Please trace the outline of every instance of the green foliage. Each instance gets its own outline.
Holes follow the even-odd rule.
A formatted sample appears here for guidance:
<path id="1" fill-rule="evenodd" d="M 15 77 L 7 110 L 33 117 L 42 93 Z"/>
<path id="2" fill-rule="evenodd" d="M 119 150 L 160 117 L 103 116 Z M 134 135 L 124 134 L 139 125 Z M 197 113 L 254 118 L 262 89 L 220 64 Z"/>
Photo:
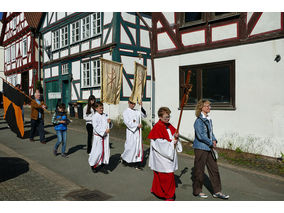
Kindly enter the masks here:
<path id="1" fill-rule="evenodd" d="M 150 144 L 150 140 L 147 138 L 151 130 L 151 127 L 145 122 L 147 121 L 142 120 L 142 127 L 143 125 L 142 130 L 142 139 L 143 143 Z"/>
<path id="2" fill-rule="evenodd" d="M 237 147 L 235 151 L 238 153 L 242 153 L 243 152 L 240 147 Z"/>

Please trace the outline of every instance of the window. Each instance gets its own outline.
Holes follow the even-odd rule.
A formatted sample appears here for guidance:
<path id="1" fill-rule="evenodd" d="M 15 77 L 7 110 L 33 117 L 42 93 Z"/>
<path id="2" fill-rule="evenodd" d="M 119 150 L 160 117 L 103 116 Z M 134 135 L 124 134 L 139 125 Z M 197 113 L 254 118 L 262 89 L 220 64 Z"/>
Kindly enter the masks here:
<path id="1" fill-rule="evenodd" d="M 13 20 L 13 30 L 16 30 L 17 21 L 17 17 L 16 16 Z"/>
<path id="2" fill-rule="evenodd" d="M 185 106 L 186 107 L 193 110 L 199 99 L 208 99 L 212 104 L 212 109 L 235 109 L 235 61 L 225 61 L 221 62 L 206 64 L 195 65 L 189 66 L 184 66 L 180 67 L 180 105 L 184 92 L 183 86 L 189 69 L 192 71 L 190 83 L 193 87 L 189 95 L 189 98 Z"/>
<path id="3" fill-rule="evenodd" d="M 205 13 L 199 12 L 184 12 L 186 13 L 181 13 L 180 20 L 180 25 L 184 27 L 195 25 L 201 24 L 205 23 Z"/>
<path id="4" fill-rule="evenodd" d="M 180 27 L 187 27 L 199 25 L 220 20 L 232 18 L 235 18 L 241 13 L 237 12 L 183 12 L 185 13 L 180 13 L 180 16 L 179 21 Z"/>
<path id="5" fill-rule="evenodd" d="M 90 37 L 90 16 L 88 16 L 82 19 L 82 39 L 85 39 Z"/>
<path id="6" fill-rule="evenodd" d="M 83 76 L 82 81 L 82 86 L 85 87 L 91 86 L 90 81 L 91 80 L 90 75 L 90 62 L 86 62 L 82 63 L 82 72 Z"/>
<path id="7" fill-rule="evenodd" d="M 74 23 L 72 23 L 72 34 L 71 39 L 72 37 L 72 43 L 74 43 L 80 40 L 80 34 L 79 30 L 80 24 L 79 26 L 79 21 L 78 21 Z"/>
<path id="8" fill-rule="evenodd" d="M 61 31 L 61 47 L 64 47 L 68 45 L 68 27 L 66 26 L 62 28 Z"/>
<path id="9" fill-rule="evenodd" d="M 93 86 L 100 86 L 100 79 L 101 81 L 100 76 L 101 75 L 100 68 L 100 60 L 95 60 L 93 61 L 92 62 L 92 70 Z"/>
<path id="10" fill-rule="evenodd" d="M 9 46 L 6 50 L 6 63 L 9 63 L 10 61 L 10 51 L 11 53 L 10 48 Z"/>
<path id="11" fill-rule="evenodd" d="M 53 33 L 53 50 L 55 50 L 59 48 L 59 30 L 55 31 Z"/>
<path id="12" fill-rule="evenodd" d="M 63 64 L 61 68 L 61 71 L 62 75 L 67 74 L 69 73 L 68 64 Z"/>
<path id="13" fill-rule="evenodd" d="M 26 56 L 27 54 L 27 39 L 24 39 L 23 42 L 23 51 L 22 49 L 23 53 L 23 56 Z"/>
<path id="14" fill-rule="evenodd" d="M 15 59 L 15 45 L 12 45 L 11 48 L 11 61 L 14 61 Z"/>
<path id="15" fill-rule="evenodd" d="M 91 16 L 93 16 L 93 36 L 94 36 L 101 33 L 101 16 L 100 12 L 96 12 L 98 13 L 95 13 Z"/>

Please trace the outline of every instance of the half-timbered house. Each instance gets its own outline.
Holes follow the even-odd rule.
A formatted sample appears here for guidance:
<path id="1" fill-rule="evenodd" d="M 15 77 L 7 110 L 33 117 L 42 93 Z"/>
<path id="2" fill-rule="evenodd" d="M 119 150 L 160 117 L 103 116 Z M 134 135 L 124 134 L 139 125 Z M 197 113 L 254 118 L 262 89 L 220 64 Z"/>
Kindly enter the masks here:
<path id="1" fill-rule="evenodd" d="M 48 95 L 59 93 L 58 98 L 66 104 L 84 100 L 85 102 L 92 93 L 98 100 L 100 97 L 101 77 L 100 66 L 100 57 L 118 62 L 123 63 L 123 84 L 121 92 L 121 101 L 119 105 L 115 106 L 110 106 L 111 117 L 116 118 L 127 106 L 127 102 L 132 90 L 134 74 L 134 61 L 142 64 L 148 67 L 148 73 L 145 93 L 143 99 L 145 107 L 150 111 L 151 83 L 151 68 L 150 51 L 149 30 L 146 26 L 151 27 L 151 17 L 147 14 L 142 13 L 139 16 L 135 13 L 111 12 L 75 12 L 71 13 L 59 12 L 50 12 L 45 14 L 44 20 L 40 30 L 42 36 L 43 54 L 43 60 L 42 65 L 44 77 L 44 87 L 46 100 L 50 109 L 54 109 L 56 105 L 57 100 Z M 144 22 L 138 17 L 141 16 Z"/>
<path id="2" fill-rule="evenodd" d="M 283 12 L 195 12 L 173 13 L 152 13 L 153 43 L 152 52 L 155 64 L 155 85 L 154 92 L 155 108 L 157 109 L 161 106 L 169 106 L 172 110 L 172 121 L 176 126 L 179 116 L 179 108 L 184 90 L 182 86 L 185 82 L 185 77 L 188 70 L 192 71 L 191 83 L 193 88 L 183 114 L 180 133 L 185 136 L 194 139 L 194 134 L 193 124 L 195 119 L 194 107 L 199 99 L 209 99 L 212 103 L 211 116 L 214 121 L 214 130 L 219 146 L 234 149 L 238 147 L 244 151 L 274 156 L 279 156 L 284 150 L 284 103 L 284 86 L 283 82 L 284 76 L 284 43 Z"/>
<path id="3" fill-rule="evenodd" d="M 36 82 L 41 80 L 37 73 L 39 73 L 38 66 L 39 59 L 38 50 L 38 27 L 41 20 L 42 14 L 41 12 L 4 12 L 2 19 L 3 26 L 1 32 L 0 43 L 4 48 L 4 73 L 8 81 L 14 85 L 21 84 L 24 92 L 29 95 L 33 94 Z"/>

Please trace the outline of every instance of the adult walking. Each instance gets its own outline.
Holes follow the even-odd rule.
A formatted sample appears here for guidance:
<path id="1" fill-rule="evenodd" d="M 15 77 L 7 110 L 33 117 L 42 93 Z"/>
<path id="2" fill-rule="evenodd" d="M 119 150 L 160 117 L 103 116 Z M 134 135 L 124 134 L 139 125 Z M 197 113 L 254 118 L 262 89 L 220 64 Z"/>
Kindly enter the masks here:
<path id="1" fill-rule="evenodd" d="M 31 102 L 31 124 L 30 141 L 33 142 L 34 142 L 34 136 L 37 128 L 39 133 L 40 138 L 40 142 L 43 144 L 46 144 L 45 140 L 44 123 L 44 109 L 47 109 L 47 107 L 44 103 L 40 98 L 40 93 L 39 89 L 36 89 L 34 96 L 35 99 L 36 100 Z"/>
<path id="2" fill-rule="evenodd" d="M 196 119 L 194 124 L 195 134 L 195 138 L 193 144 L 194 151 L 195 155 L 194 166 L 193 191 L 193 194 L 202 198 L 207 198 L 208 196 L 202 192 L 202 189 L 204 177 L 205 165 L 206 165 L 213 190 L 213 197 L 215 198 L 228 199 L 230 195 L 226 195 L 221 192 L 221 181 L 217 163 L 216 159 L 214 159 L 212 153 L 212 149 L 216 147 L 217 141 L 214 135 L 213 130 L 213 126 L 212 121 L 208 114 L 210 113 L 211 105 L 210 101 L 206 100 L 200 100 L 197 104 L 195 111 Z"/>
<path id="3" fill-rule="evenodd" d="M 86 127 L 88 135 L 87 148 L 87 154 L 90 154 L 92 147 L 93 130 L 92 121 L 92 116 L 94 115 L 95 111 L 95 107 L 96 99 L 94 95 L 90 95 L 88 99 L 88 103 L 83 109 L 83 117 L 86 122 Z"/>

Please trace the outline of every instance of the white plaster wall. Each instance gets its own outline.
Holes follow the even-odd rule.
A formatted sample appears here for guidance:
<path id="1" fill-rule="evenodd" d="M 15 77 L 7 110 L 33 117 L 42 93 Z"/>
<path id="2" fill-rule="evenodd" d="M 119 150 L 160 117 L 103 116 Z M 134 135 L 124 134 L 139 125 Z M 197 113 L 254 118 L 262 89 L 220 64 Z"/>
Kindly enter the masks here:
<path id="1" fill-rule="evenodd" d="M 120 26 L 121 30 L 120 34 L 121 34 L 120 38 L 121 42 L 122 43 L 131 45 L 131 41 L 125 30 L 123 26 Z"/>
<path id="2" fill-rule="evenodd" d="M 57 12 L 57 20 L 59 20 L 65 17 L 65 12 Z"/>
<path id="3" fill-rule="evenodd" d="M 84 51 L 89 49 L 89 41 L 87 41 L 81 44 L 81 51 Z"/>
<path id="4" fill-rule="evenodd" d="M 90 94 L 90 90 L 86 90 L 82 91 L 82 97 L 83 95 L 82 99 L 86 99 L 85 100 L 89 98 Z"/>
<path id="5" fill-rule="evenodd" d="M 283 129 L 284 125 L 284 106 L 283 102 L 284 98 L 284 87 L 283 83 L 284 75 L 284 39 L 276 40 L 227 48 L 223 48 L 201 52 L 185 54 L 177 56 L 155 59 L 156 88 L 155 89 L 155 107 L 156 111 L 162 106 L 168 106 L 172 111 L 172 117 L 171 121 L 176 127 L 179 115 L 178 107 L 179 99 L 179 66 L 199 64 L 230 60 L 235 60 L 236 82 L 236 110 L 212 110 L 210 115 L 214 122 L 214 130 L 216 138 L 219 140 L 219 146 L 224 147 L 228 147 L 228 143 L 232 143 L 232 148 L 240 147 L 242 150 L 272 156 L 279 156 L 282 151 L 284 154 L 284 133 Z M 180 133 L 183 135 L 193 139 L 194 135 L 193 124 L 195 120 L 194 110 L 184 110 Z M 276 54 L 282 55 L 282 60 L 278 64 L 274 60 Z M 155 114 L 157 119 L 157 111 Z"/>
<path id="6" fill-rule="evenodd" d="M 64 49 L 66 50 L 62 50 L 60 54 L 60 56 L 61 58 L 67 56 L 68 54 L 68 49 Z"/>
<path id="7" fill-rule="evenodd" d="M 259 20 L 255 26 L 251 34 L 252 35 L 253 35 L 265 32 L 281 29 L 281 13 L 279 12 L 263 12 Z"/>
<path id="8" fill-rule="evenodd" d="M 150 45 L 149 32 L 146 30 L 141 29 L 140 32 L 140 44 L 143 48 L 144 47 L 150 48 Z"/>
<path id="9" fill-rule="evenodd" d="M 174 24 L 175 19 L 174 16 L 174 12 L 163 12 L 163 14 L 169 23 L 170 25 Z"/>
<path id="10" fill-rule="evenodd" d="M 227 39 L 232 38 L 236 38 L 238 36 L 237 31 L 238 26 L 237 23 L 233 23 L 235 24 L 231 24 L 217 27 L 213 27 L 212 30 L 212 39 L 213 43 L 215 41 Z"/>
<path id="11" fill-rule="evenodd" d="M 105 25 L 111 23 L 113 16 L 113 12 L 104 12 L 104 20 L 103 24 Z"/>
<path id="12" fill-rule="evenodd" d="M 175 48 L 175 46 L 166 32 L 162 33 L 159 33 L 157 37 L 158 37 L 158 49 L 159 51 L 162 50 L 168 49 Z"/>
<path id="13" fill-rule="evenodd" d="M 93 39 L 91 43 L 91 48 L 97 48 L 101 46 L 101 37 L 98 38 L 94 39 Z"/>
<path id="14" fill-rule="evenodd" d="M 197 31 L 192 32 L 188 33 L 185 33 L 181 35 L 181 39 L 184 45 L 187 46 L 192 45 L 205 43 L 205 30 L 199 30 Z"/>
<path id="15" fill-rule="evenodd" d="M 72 83 L 71 90 L 71 100 L 77 100 L 76 92 L 75 91 L 74 86 Z M 80 94 L 80 83 L 76 83 L 75 86 L 78 93 Z"/>
<path id="16" fill-rule="evenodd" d="M 74 54 L 79 52 L 79 45 L 75 45 L 77 46 L 72 46 L 70 49 L 70 54 Z"/>
<path id="17" fill-rule="evenodd" d="M 130 22 L 131 23 L 136 24 L 136 16 L 131 14 L 125 13 L 127 12 L 122 12 L 121 15 L 124 21 Z"/>

